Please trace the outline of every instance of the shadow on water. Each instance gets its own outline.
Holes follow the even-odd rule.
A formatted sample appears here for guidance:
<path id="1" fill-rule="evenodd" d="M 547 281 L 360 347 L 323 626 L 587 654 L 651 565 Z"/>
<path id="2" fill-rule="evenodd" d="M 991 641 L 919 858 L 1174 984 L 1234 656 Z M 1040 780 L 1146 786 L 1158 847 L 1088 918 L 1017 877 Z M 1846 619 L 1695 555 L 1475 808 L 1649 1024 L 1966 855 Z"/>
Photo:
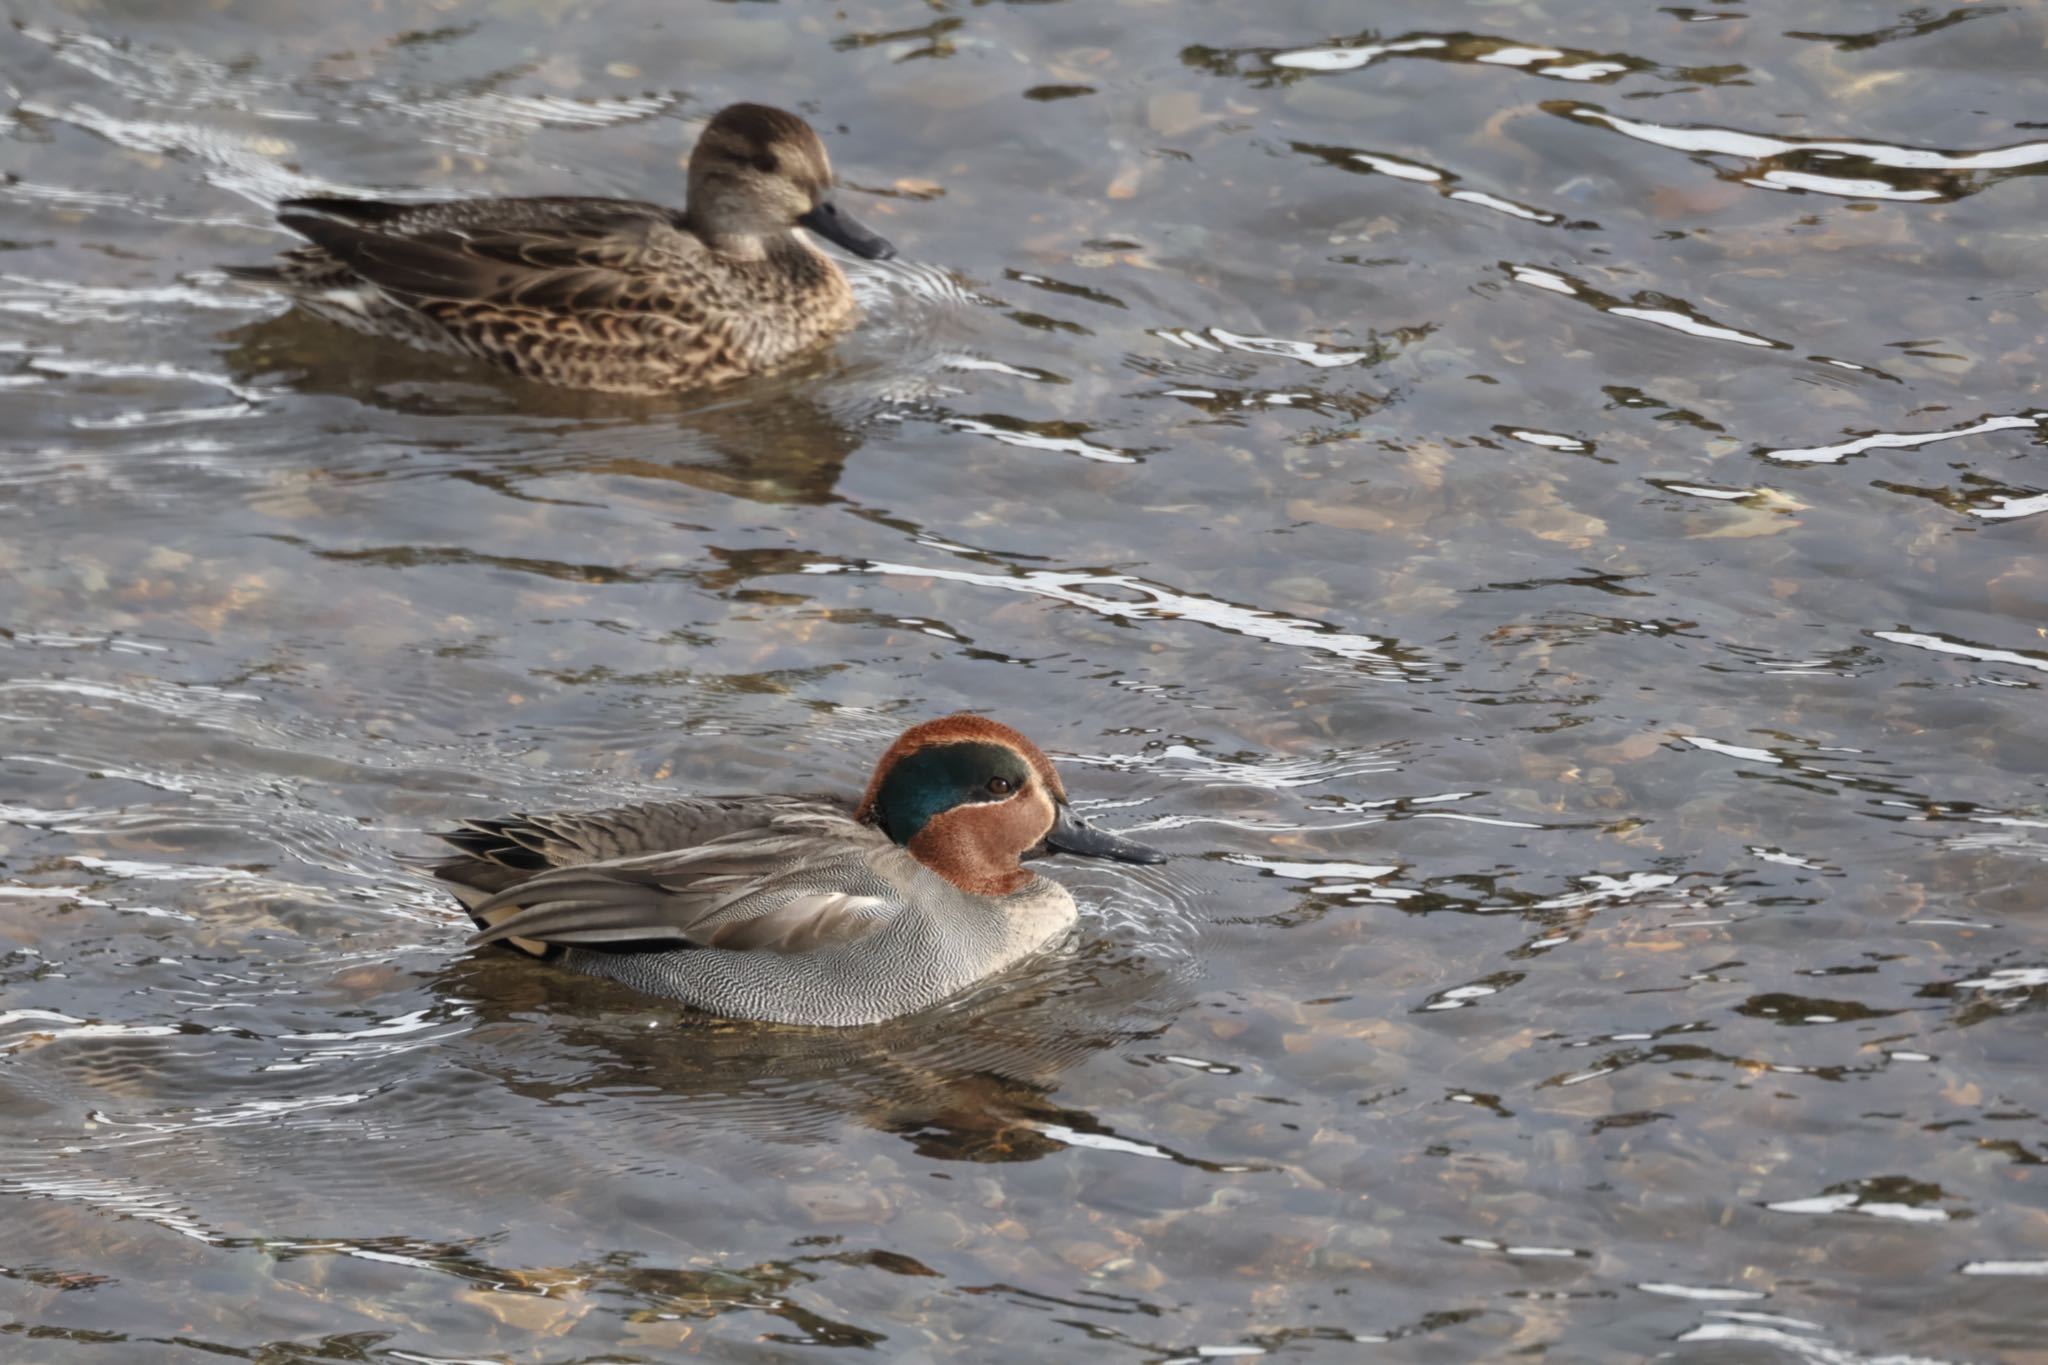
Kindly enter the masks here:
<path id="1" fill-rule="evenodd" d="M 873 417 L 847 394 L 849 366 L 827 354 L 778 375 L 745 382 L 715 393 L 643 398 L 582 393 L 511 379 L 476 361 L 421 356 L 398 342 L 358 337 L 288 311 L 225 334 L 224 363 L 240 384 L 286 387 L 297 393 L 347 399 L 397 416 L 434 419 L 421 433 L 421 446 L 446 454 L 469 448 L 495 454 L 473 476 L 579 473 L 674 481 L 707 492 L 765 502 L 828 504 L 847 459 L 865 442 L 864 424 Z"/>
<path id="2" fill-rule="evenodd" d="M 820 1280 L 851 1271 L 930 1280 L 948 1277 L 871 1222 L 891 1197 L 845 1164 L 853 1128 L 903 1142 L 919 1158 L 945 1166 L 1040 1162 L 1079 1149 L 1133 1155 L 1219 1175 L 1258 1168 L 1210 1162 L 1133 1136 L 1059 1095 L 1067 1073 L 1109 1052 L 1167 1031 L 1188 995 L 1153 952 L 1085 930 L 1080 944 L 934 1012 L 864 1028 L 826 1031 L 714 1020 L 502 950 L 462 954 L 458 926 L 424 926 L 439 965 L 409 972 L 420 953 L 227 956 L 246 929 L 151 936 L 190 965 L 147 999 L 106 997 L 131 1023 L 16 1010 L 0 1021 L 0 1098 L 14 1115 L 85 1114 L 86 1130 L 63 1151 L 6 1144 L 0 1190 L 28 1214 L 7 1275 L 66 1293 L 106 1281 L 61 1268 L 83 1256 L 77 1228 L 118 1237 L 132 1223 L 292 1280 L 308 1276 L 335 1292 L 365 1270 L 405 1284 L 371 1319 L 430 1333 L 449 1279 L 508 1324 L 533 1328 L 528 1311 L 641 1315 L 672 1322 L 754 1312 L 776 1320 L 775 1341 L 874 1347 L 901 1329 L 891 1316 L 818 1299 Z M 816 1214 L 793 1254 L 754 1261 L 717 1253 L 675 1224 L 730 1205 L 733 1222 L 775 1224 L 788 1200 Z M 513 1231 L 549 1210 L 604 1228 L 610 1251 L 560 1263 Z M 45 1340 L 158 1343 L 166 1337 L 106 1326 L 42 1330 Z M 708 1151 L 725 1150 L 744 1179 L 703 1189 Z"/>
<path id="3" fill-rule="evenodd" d="M 288 308 L 221 334 L 221 361 L 240 390 L 338 399 L 409 422 L 420 451 L 439 457 L 482 457 L 458 474 L 509 492 L 519 482 L 574 474 L 672 482 L 707 493 L 767 503 L 830 505 L 847 462 L 876 432 L 948 391 L 947 371 L 976 368 L 977 297 L 946 272 L 909 262 L 888 262 L 849 269 L 864 314 L 860 331 L 840 344 L 777 372 L 706 391 L 644 396 L 593 394 L 518 380 L 478 361 L 422 354 L 396 341 L 361 337 Z"/>
<path id="4" fill-rule="evenodd" d="M 983 1163 L 1036 1160 L 1072 1146 L 1117 1145 L 1209 1170 L 1221 1166 L 1119 1135 L 1109 1123 L 1055 1099 L 1063 1074 L 1092 1056 L 1155 1036 L 1169 1027 L 1183 992 L 1129 949 L 1092 941 L 934 1011 L 865 1027 L 835 1030 L 740 1023 L 694 1014 L 602 981 L 493 951 L 466 957 L 435 974 L 434 990 L 473 1021 L 464 1043 L 467 1063 L 524 1099 L 559 1105 L 583 1096 L 634 1096 L 636 1124 L 724 1131 L 744 1140 L 781 1146 L 833 1141 L 847 1119 L 906 1139 L 926 1158 Z M 501 1035 L 539 1045 L 499 1051 L 491 1042 Z M 533 1037 L 536 1015 L 543 1021 L 544 1037 Z"/>

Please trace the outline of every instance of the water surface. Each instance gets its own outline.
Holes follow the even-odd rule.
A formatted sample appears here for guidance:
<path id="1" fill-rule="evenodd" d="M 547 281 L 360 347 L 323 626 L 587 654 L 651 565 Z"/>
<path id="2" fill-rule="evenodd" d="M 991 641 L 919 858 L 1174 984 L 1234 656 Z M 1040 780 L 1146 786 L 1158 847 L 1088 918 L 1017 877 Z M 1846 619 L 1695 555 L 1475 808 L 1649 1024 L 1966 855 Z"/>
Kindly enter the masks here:
<path id="1" fill-rule="evenodd" d="M 2042 6 L 1071 3 L 72 3 L 19 0 L 0 39 L 0 423 L 0 1330 L 23 1361 L 799 1360 L 851 1346 L 876 1359 L 1938 1362 L 2045 1361 L 2048 888 L 2048 406 Z M 935 1015 L 835 1035 L 727 1025 L 463 944 L 463 916 L 391 861 L 451 818 L 703 790 L 854 788 L 894 731 L 959 707 L 1001 715 L 1054 751 L 1084 808 L 1177 855 L 1160 870 L 1061 864 L 1084 918 L 1066 950 Z M 739 97 L 799 107 L 825 134 L 852 209 L 898 243 L 905 263 L 859 273 L 868 324 L 801 373 L 686 399 L 602 400 L 546 393 L 283 315 L 215 270 L 279 248 L 268 205 L 295 192 L 681 194 L 681 162 L 707 113 Z"/>

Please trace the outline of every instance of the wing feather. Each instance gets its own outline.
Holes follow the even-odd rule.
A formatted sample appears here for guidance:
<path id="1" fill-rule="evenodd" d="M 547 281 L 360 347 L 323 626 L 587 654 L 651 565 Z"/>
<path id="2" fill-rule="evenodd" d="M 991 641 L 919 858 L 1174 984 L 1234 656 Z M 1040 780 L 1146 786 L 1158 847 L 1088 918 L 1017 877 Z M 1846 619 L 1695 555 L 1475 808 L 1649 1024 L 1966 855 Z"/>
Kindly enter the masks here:
<path id="1" fill-rule="evenodd" d="M 853 941 L 883 924 L 900 900 L 891 877 L 915 868 L 915 862 L 872 827 L 854 822 L 840 807 L 815 799 L 756 797 L 643 804 L 614 810 L 468 821 L 443 836 L 461 855 L 432 865 L 434 875 L 452 884 L 480 927 L 474 943 L 510 941 L 530 952 L 553 946 L 599 948 L 628 944 L 799 953 Z"/>
<path id="2" fill-rule="evenodd" d="M 692 296 L 672 287 L 677 267 L 702 247 L 657 206 L 606 200 L 475 201 L 406 206 L 311 198 L 283 204 L 278 221 L 379 289 L 414 301 L 441 300 L 581 315 L 597 311 L 660 315 L 668 320 L 702 322 L 705 310 Z"/>
<path id="3" fill-rule="evenodd" d="M 566 946 L 597 946 L 627 942 L 799 953 L 857 938 L 881 925 L 893 900 L 874 858 L 899 852 L 892 846 L 791 856 L 785 839 L 740 839 L 711 858 L 692 857 L 699 850 L 607 863 L 595 863 L 544 873 L 500 891 L 477 905 L 472 912 L 485 927 L 473 940 L 479 943 L 522 939 Z"/>

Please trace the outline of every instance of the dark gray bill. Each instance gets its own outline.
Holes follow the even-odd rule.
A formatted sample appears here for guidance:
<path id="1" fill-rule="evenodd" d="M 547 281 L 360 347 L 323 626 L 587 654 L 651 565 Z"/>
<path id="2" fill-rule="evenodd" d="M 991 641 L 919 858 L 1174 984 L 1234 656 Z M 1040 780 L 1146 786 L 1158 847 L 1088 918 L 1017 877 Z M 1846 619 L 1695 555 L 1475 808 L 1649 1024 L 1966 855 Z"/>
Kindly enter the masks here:
<path id="1" fill-rule="evenodd" d="M 891 243 L 839 210 L 834 202 L 826 200 L 797 220 L 799 225 L 818 234 L 827 240 L 865 259 L 887 259 L 895 255 L 895 249 Z"/>
<path id="2" fill-rule="evenodd" d="M 1166 855 L 1146 846 L 1099 829 L 1085 822 L 1063 802 L 1056 802 L 1056 821 L 1045 838 L 1049 850 L 1085 856 L 1112 859 L 1127 863 L 1151 865 L 1166 862 Z"/>

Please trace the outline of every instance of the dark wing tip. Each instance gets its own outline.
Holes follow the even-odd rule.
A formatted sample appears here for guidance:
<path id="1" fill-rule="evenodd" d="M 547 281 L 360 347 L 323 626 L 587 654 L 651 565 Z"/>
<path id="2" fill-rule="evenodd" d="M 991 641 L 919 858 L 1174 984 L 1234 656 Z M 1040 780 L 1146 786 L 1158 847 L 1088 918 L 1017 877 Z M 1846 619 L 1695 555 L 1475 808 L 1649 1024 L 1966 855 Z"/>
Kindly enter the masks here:
<path id="1" fill-rule="evenodd" d="M 550 856 L 545 845 L 554 836 L 539 820 L 523 815 L 463 820 L 456 828 L 434 832 L 434 836 L 464 855 L 456 861 L 474 860 L 529 874 L 546 871 L 559 865 L 557 859 Z"/>
<path id="2" fill-rule="evenodd" d="M 491 268 L 450 244 L 421 237 L 383 231 L 378 222 L 356 222 L 335 214 L 298 210 L 288 206 L 279 214 L 278 223 L 303 237 L 382 290 L 405 295 L 458 297 L 473 296 L 485 289 Z"/>
<path id="3" fill-rule="evenodd" d="M 408 204 L 333 196 L 310 196 L 282 200 L 276 207 L 281 222 L 287 214 L 316 214 L 359 224 L 369 225 L 386 223 L 419 206 Z"/>

